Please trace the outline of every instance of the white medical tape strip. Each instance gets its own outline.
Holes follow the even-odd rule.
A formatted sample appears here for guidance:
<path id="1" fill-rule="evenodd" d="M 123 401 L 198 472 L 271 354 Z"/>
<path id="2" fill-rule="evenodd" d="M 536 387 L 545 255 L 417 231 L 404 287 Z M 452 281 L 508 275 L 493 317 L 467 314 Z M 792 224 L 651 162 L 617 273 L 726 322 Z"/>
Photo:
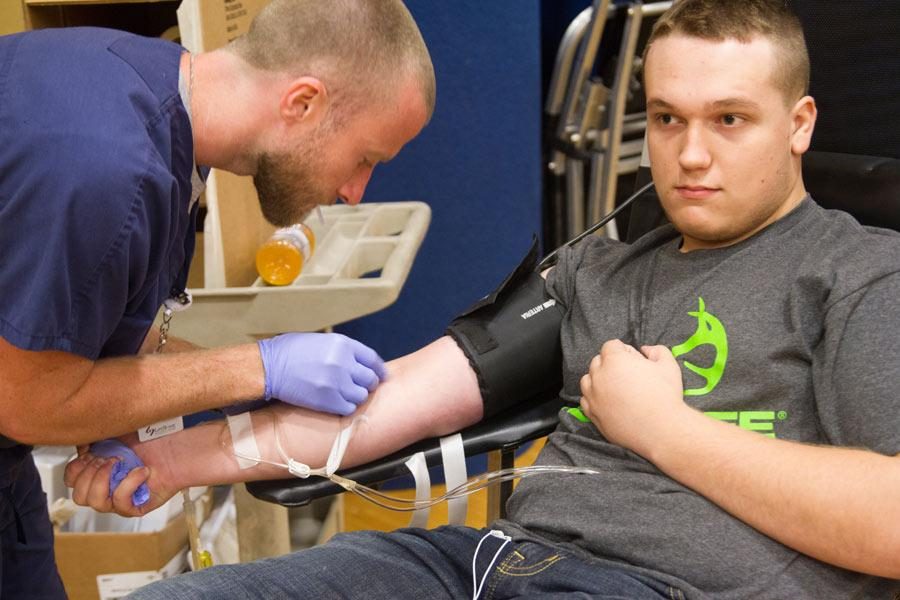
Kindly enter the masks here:
<path id="1" fill-rule="evenodd" d="M 462 438 L 461 434 L 457 433 L 440 439 L 440 444 L 447 492 L 467 481 L 467 471 Z M 468 500 L 467 495 L 448 500 L 448 524 L 453 525 L 464 525 L 467 516 Z"/>
<path id="2" fill-rule="evenodd" d="M 361 415 L 354 418 L 349 425 L 343 428 L 339 433 L 333 444 L 328 458 L 326 464 L 325 471 L 327 475 L 331 475 L 338 470 L 348 445 L 358 425 L 368 420 L 365 415 Z"/>
<path id="3" fill-rule="evenodd" d="M 423 452 L 418 452 L 408 459 L 405 464 L 414 477 L 416 489 L 416 500 L 422 502 L 426 502 L 430 500 L 430 477 L 425 458 Z M 408 527 L 426 528 L 430 511 L 430 507 L 414 510 Z"/>
<path id="4" fill-rule="evenodd" d="M 238 464 L 241 469 L 247 469 L 256 466 L 259 462 L 246 457 L 254 457 L 261 460 L 261 456 L 256 441 L 249 412 L 245 412 L 234 415 L 229 415 L 226 417 L 231 435 L 233 448 Z"/>

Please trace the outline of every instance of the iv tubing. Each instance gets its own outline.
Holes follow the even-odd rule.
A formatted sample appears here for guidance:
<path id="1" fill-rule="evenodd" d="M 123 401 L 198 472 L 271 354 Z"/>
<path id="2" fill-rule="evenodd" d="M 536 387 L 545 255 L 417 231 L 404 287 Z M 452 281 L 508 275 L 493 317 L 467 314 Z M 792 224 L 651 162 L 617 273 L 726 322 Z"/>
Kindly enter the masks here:
<path id="1" fill-rule="evenodd" d="M 328 479 L 343 488 L 380 507 L 401 512 L 410 512 L 431 507 L 445 501 L 466 496 L 493 484 L 540 474 L 553 473 L 576 474 L 602 474 L 599 470 L 584 467 L 568 466 L 539 465 L 516 467 L 480 474 L 447 491 L 442 495 L 426 500 L 413 500 L 390 495 L 334 473 L 339 466 L 351 438 L 359 424 L 366 422 L 368 418 L 363 415 L 353 419 L 349 425 L 341 429 L 336 437 L 328 457 L 326 466 L 315 469 L 288 456 L 281 443 L 278 426 L 278 417 L 273 417 L 272 426 L 275 449 L 284 462 L 268 460 L 258 455 L 249 455 L 236 449 L 233 440 L 231 452 L 236 458 L 259 464 L 267 464 L 285 469 L 294 476 L 304 479 L 314 475 Z"/>
<path id="2" fill-rule="evenodd" d="M 450 499 L 466 496 L 490 485 L 518 478 L 524 478 L 539 474 L 552 473 L 579 474 L 602 474 L 597 469 L 569 466 L 540 465 L 509 468 L 478 475 L 441 495 L 425 501 L 413 500 L 390 495 L 336 474 L 327 474 L 324 469 L 297 469 L 298 462 L 288 458 L 288 464 L 248 456 L 235 452 L 237 457 L 283 468 L 298 477 L 303 478 L 314 475 L 329 479 L 347 491 L 354 493 L 362 498 L 383 508 L 400 512 L 409 512 L 433 506 Z"/>

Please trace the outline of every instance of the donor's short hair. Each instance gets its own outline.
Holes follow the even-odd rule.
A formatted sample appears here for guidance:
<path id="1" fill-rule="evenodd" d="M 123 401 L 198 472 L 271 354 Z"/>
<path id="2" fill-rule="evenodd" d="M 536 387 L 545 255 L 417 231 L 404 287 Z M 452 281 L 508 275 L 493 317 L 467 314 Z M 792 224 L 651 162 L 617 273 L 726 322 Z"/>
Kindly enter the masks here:
<path id="1" fill-rule="evenodd" d="M 809 58 L 801 23 L 785 0 L 677 0 L 655 23 L 644 51 L 644 61 L 654 41 L 675 34 L 715 41 L 730 39 L 747 42 L 758 36 L 768 38 L 775 48 L 776 60 L 773 73 L 774 83 L 783 92 L 787 103 L 792 103 L 808 93 L 810 70 Z"/>

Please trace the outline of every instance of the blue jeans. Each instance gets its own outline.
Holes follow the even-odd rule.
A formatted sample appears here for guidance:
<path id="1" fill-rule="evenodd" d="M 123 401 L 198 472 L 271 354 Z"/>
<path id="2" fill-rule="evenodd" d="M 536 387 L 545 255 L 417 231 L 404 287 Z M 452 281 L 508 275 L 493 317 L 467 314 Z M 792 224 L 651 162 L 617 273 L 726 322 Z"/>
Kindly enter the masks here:
<path id="1" fill-rule="evenodd" d="M 47 509 L 47 500 L 28 446 L 0 449 L 0 599 L 54 600 L 65 599 L 66 595 L 54 559 L 54 539 Z"/>
<path id="2" fill-rule="evenodd" d="M 343 598 L 392 599 L 413 598 L 417 600 L 473 598 L 473 556 L 477 581 L 484 580 L 479 598 L 486 600 L 506 598 L 553 598 L 562 596 L 574 598 L 682 599 L 683 594 L 665 584 L 624 569 L 612 568 L 545 545 L 531 542 L 509 542 L 472 528 L 448 526 L 433 530 L 403 529 L 391 533 L 359 532 L 337 535 L 327 544 L 281 557 L 240 565 L 222 565 L 149 585 L 130 595 L 129 600 L 263 599 L 268 600 L 306 598 L 324 599 Z"/>

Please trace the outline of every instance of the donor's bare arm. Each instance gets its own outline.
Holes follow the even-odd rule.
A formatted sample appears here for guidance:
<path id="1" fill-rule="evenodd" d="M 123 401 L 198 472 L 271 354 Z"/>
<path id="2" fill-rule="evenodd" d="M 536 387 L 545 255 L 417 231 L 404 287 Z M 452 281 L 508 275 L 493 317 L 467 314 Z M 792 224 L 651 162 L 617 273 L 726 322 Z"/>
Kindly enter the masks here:
<path id="1" fill-rule="evenodd" d="M 389 375 L 351 417 L 340 417 L 276 403 L 251 413 L 254 436 L 262 459 L 284 462 L 276 446 L 276 437 L 286 455 L 313 468 L 323 467 L 338 432 L 356 416 L 364 415 L 368 418 L 357 427 L 341 464 L 342 468 L 357 465 L 383 456 L 424 438 L 450 434 L 482 419 L 483 407 L 477 379 L 466 357 L 452 339 L 444 337 L 415 352 L 388 363 Z M 143 514 L 161 505 L 179 490 L 189 486 L 206 485 L 289 477 L 287 470 L 264 464 L 241 470 L 235 457 L 230 431 L 224 420 L 200 425 L 169 436 L 143 443 L 131 438 L 124 438 L 148 467 L 132 471 L 110 498 L 108 484 L 113 462 L 84 453 L 66 468 L 66 482 L 73 490 L 74 501 L 103 512 L 116 512 L 130 517 Z M 151 491 L 151 500 L 139 509 L 131 505 L 131 494 L 145 480 Z"/>

